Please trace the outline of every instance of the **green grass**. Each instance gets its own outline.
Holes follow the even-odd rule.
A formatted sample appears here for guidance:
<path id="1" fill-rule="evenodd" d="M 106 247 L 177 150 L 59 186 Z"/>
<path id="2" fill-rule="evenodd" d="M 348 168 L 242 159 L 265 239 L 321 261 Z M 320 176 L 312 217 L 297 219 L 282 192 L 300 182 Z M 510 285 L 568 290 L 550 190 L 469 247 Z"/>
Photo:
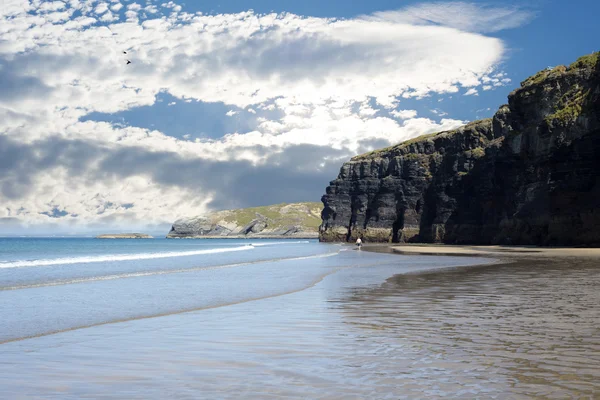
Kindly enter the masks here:
<path id="1" fill-rule="evenodd" d="M 596 67 L 600 61 L 600 52 L 596 52 L 583 56 L 579 58 L 573 63 L 569 67 L 569 69 L 592 68 Z"/>
<path id="2" fill-rule="evenodd" d="M 551 72 L 547 70 L 544 70 L 540 71 L 534 75 L 524 80 L 521 84 L 522 87 L 539 84 L 540 83 L 546 79 L 550 73 Z"/>
<path id="3" fill-rule="evenodd" d="M 438 132 L 430 134 L 422 135 L 415 138 L 404 141 L 399 144 L 376 150 L 360 155 L 353 157 L 351 161 L 356 161 L 368 159 L 375 158 L 391 151 L 404 148 L 416 143 L 423 142 L 443 133 L 453 132 L 455 131 L 446 131 L 444 132 Z M 415 152 L 411 154 L 415 154 L 415 158 L 418 156 Z M 409 157 L 408 153 L 405 157 Z"/>
<path id="4" fill-rule="evenodd" d="M 414 153 L 409 153 L 404 156 L 403 156 L 405 160 L 411 161 L 415 161 L 420 158 L 420 154 Z"/>
<path id="5" fill-rule="evenodd" d="M 595 68 L 600 61 L 600 52 L 596 52 L 580 57 L 567 67 L 562 64 L 551 69 L 545 69 L 528 78 L 521 83 L 522 88 L 523 87 L 540 84 L 547 79 L 556 77 L 568 72 L 568 71 L 580 69 Z"/>
<path id="6" fill-rule="evenodd" d="M 479 148 L 472 149 L 471 152 L 472 157 L 477 158 L 483 158 L 481 157 L 485 156 L 485 150 L 481 147 L 477 147 Z"/>
<path id="7" fill-rule="evenodd" d="M 308 228 L 317 229 L 321 223 L 320 213 L 322 209 L 322 203 L 318 202 L 308 202 L 304 203 L 298 203 L 290 204 L 284 203 L 275 205 L 233 210 L 228 210 L 229 214 L 223 219 L 228 222 L 234 223 L 239 226 L 243 226 L 247 225 L 255 219 L 258 218 L 258 214 L 262 215 L 270 220 L 269 227 L 274 228 L 279 227 L 284 228 L 292 226 L 302 226 Z M 289 212 L 282 212 L 282 209 L 287 206 L 291 206 Z M 308 212 L 305 211 L 308 207 Z"/>
<path id="8" fill-rule="evenodd" d="M 558 122 L 562 124 L 567 124 L 576 120 L 580 115 L 585 114 L 590 102 L 590 89 L 586 90 L 576 87 L 563 95 L 558 104 L 554 113 L 546 117 L 546 122 Z"/>
<path id="9" fill-rule="evenodd" d="M 460 131 L 471 128 L 475 128 L 479 125 L 483 125 L 491 123 L 491 118 L 471 122 L 460 128 L 449 131 L 445 131 L 422 135 L 412 139 L 407 140 L 396 145 L 376 150 L 360 155 L 353 157 L 350 161 L 359 161 L 381 157 L 390 152 L 405 149 L 411 145 L 423 142 L 439 137 L 451 137 Z M 408 154 L 403 157 L 409 157 Z"/>
<path id="10" fill-rule="evenodd" d="M 567 107 L 560 109 L 553 114 L 549 115 L 546 119 L 548 121 L 556 121 L 560 122 L 564 124 L 571 122 L 577 119 L 582 112 L 582 106 L 578 104 L 574 104 Z"/>
<path id="11" fill-rule="evenodd" d="M 545 69 L 528 78 L 521 83 L 522 87 L 539 84 L 543 82 L 544 80 L 552 78 L 557 77 L 567 72 L 567 67 L 563 65 L 559 65 L 550 69 Z"/>

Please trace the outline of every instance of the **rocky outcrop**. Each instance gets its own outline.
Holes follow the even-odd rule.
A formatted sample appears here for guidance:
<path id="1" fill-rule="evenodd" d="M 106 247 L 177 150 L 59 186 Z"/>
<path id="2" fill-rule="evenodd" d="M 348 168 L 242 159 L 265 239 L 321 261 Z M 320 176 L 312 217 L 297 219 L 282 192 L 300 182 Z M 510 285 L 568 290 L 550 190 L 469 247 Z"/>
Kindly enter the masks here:
<path id="1" fill-rule="evenodd" d="M 395 146 L 358 156 L 343 165 L 337 179 L 331 182 L 322 199 L 324 206 L 320 236 L 321 241 L 346 241 L 361 236 L 368 241 L 419 242 L 434 242 L 466 244 L 600 245 L 600 61 L 599 52 L 581 58 L 568 67 L 562 66 L 544 70 L 523 82 L 520 87 L 509 95 L 508 104 L 501 107 L 492 119 L 474 122 L 456 130 L 420 137 Z"/>
<path id="2" fill-rule="evenodd" d="M 206 215 L 181 219 L 175 222 L 166 238 L 245 238 L 249 237 L 266 238 L 283 238 L 287 237 L 300 238 L 318 238 L 318 227 L 321 222 L 320 215 L 322 208 L 321 203 L 297 203 L 293 204 L 284 204 L 235 210 L 219 211 Z"/>
<path id="3" fill-rule="evenodd" d="M 104 234 L 96 236 L 97 239 L 152 239 L 153 237 L 149 235 L 145 234 L 137 233 L 119 233 L 117 234 Z"/>

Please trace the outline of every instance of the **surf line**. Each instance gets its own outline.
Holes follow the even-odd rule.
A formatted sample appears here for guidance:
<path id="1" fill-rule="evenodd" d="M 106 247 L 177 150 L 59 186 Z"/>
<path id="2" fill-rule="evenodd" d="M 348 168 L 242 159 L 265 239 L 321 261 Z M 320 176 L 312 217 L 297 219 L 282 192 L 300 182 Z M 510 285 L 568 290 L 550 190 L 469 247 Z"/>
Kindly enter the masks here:
<path id="1" fill-rule="evenodd" d="M 93 256 L 73 257 L 49 259 L 27 260 L 18 260 L 0 263 L 0 268 L 14 268 L 33 267 L 59 265 L 76 264 L 82 264 L 102 262 L 130 261 L 165 258 L 210 254 L 214 254 L 239 251 L 246 251 L 254 249 L 253 245 L 235 247 L 198 250 L 189 251 L 152 253 L 117 254 L 102 256 Z"/>
<path id="2" fill-rule="evenodd" d="M 318 255 L 271 259 L 239 263 L 210 266 L 158 271 L 148 271 L 91 277 L 87 278 L 80 278 L 68 280 L 46 282 L 35 284 L 0 287 L 0 292 L 4 291 L 30 289 L 45 287 L 66 285 L 84 283 L 104 281 L 152 276 L 164 275 L 191 272 L 223 269 L 239 267 L 258 264 L 278 262 L 293 261 L 308 259 L 331 257 L 339 254 L 339 252 L 333 252 Z"/>
<path id="3" fill-rule="evenodd" d="M 215 305 L 168 312 L 152 315 L 118 319 L 63 329 L 56 330 L 48 332 L 3 340 L 0 339 L 0 345 L 48 336 L 107 325 L 158 318 L 163 317 L 188 313 L 197 312 L 225 307 L 237 305 L 255 301 L 270 299 L 298 293 L 316 286 L 327 277 L 336 273 L 342 270 L 360 267 L 370 267 L 389 264 L 389 261 L 363 265 L 353 265 L 343 266 L 335 268 L 329 272 L 318 277 L 306 286 L 298 289 L 276 294 L 251 298 L 243 300 Z"/>

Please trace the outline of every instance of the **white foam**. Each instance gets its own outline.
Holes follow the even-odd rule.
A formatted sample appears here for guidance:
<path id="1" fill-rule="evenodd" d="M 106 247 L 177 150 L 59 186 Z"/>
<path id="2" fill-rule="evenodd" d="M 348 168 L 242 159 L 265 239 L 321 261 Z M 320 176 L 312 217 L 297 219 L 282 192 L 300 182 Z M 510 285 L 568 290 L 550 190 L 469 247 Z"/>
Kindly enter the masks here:
<path id="1" fill-rule="evenodd" d="M 83 278 L 79 278 L 68 280 L 44 282 L 37 284 L 22 285 L 16 286 L 0 287 L 0 291 L 7 290 L 14 290 L 63 285 L 101 281 L 115 280 L 119 279 L 145 277 L 152 276 L 183 273 L 232 268 L 258 264 L 263 264 L 277 262 L 296 261 L 301 260 L 332 257 L 338 255 L 338 252 L 327 253 L 308 256 L 304 256 L 255 261 L 220 265 L 169 270 L 149 271 L 144 271 L 120 274 L 99 276 Z"/>
<path id="2" fill-rule="evenodd" d="M 126 254 L 118 254 L 95 256 L 88 256 L 50 259 L 26 260 L 20 260 L 5 262 L 0 262 L 0 268 L 10 268 L 29 267 L 74 264 L 106 262 L 140 260 L 164 258 L 189 256 L 207 254 L 223 253 L 228 252 L 253 250 L 254 246 L 250 245 L 242 246 L 228 248 L 222 248 L 199 250 L 190 251 L 146 253 Z"/>

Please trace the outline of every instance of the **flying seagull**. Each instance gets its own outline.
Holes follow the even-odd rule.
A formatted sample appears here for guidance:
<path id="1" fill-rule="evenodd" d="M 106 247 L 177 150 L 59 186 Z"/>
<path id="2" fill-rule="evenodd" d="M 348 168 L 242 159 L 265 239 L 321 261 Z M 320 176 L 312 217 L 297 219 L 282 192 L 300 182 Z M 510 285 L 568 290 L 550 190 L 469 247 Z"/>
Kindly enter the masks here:
<path id="1" fill-rule="evenodd" d="M 131 64 L 131 61 L 129 60 L 128 59 L 126 65 Z"/>

